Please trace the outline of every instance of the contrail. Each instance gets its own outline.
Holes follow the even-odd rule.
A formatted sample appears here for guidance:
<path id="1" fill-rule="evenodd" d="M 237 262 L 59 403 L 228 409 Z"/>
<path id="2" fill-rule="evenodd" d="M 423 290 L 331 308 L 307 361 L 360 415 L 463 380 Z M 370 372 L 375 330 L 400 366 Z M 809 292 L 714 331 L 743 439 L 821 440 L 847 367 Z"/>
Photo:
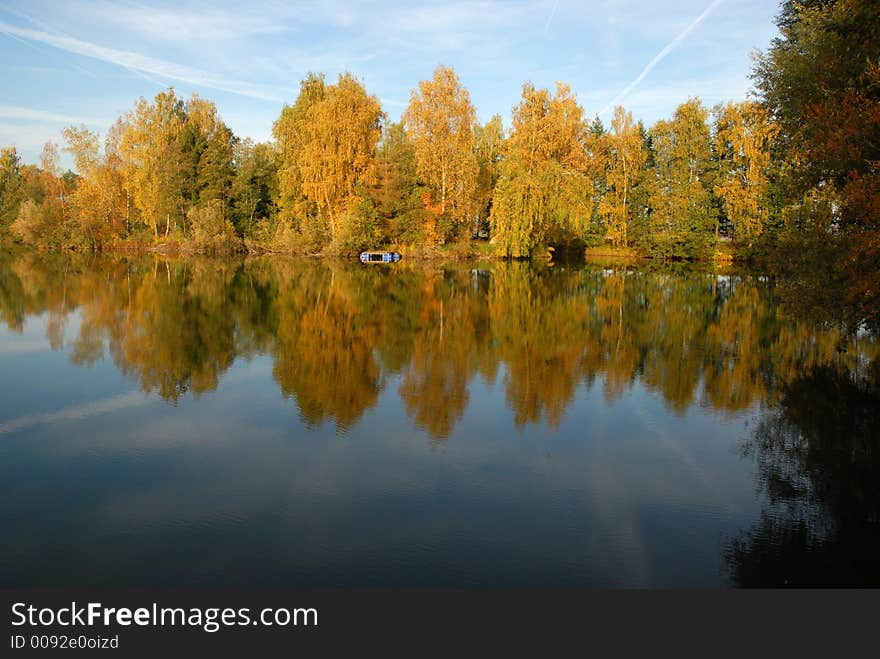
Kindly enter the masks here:
<path id="1" fill-rule="evenodd" d="M 44 44 L 62 50 L 87 57 L 108 62 L 132 71 L 159 76 L 231 93 L 263 100 L 278 101 L 282 100 L 281 96 L 252 84 L 219 77 L 196 69 L 165 60 L 142 55 L 131 51 L 124 51 L 102 46 L 61 34 L 55 34 L 40 30 L 34 30 L 15 26 L 0 20 L 0 34 Z"/>
<path id="2" fill-rule="evenodd" d="M 551 11 L 545 24 L 544 31 L 545 37 L 548 33 L 549 28 L 558 9 L 559 0 L 555 0 L 553 7 Z"/>
<path id="3" fill-rule="evenodd" d="M 659 52 L 654 57 L 643 69 L 637 77 L 631 82 L 608 104 L 603 108 L 599 114 L 604 114 L 620 103 L 656 66 L 660 62 L 715 10 L 725 0 L 715 0 L 691 23 Z"/>
<path id="4" fill-rule="evenodd" d="M 154 401 L 139 390 L 126 393 L 94 401 L 82 403 L 53 412 L 23 416 L 0 424 L 0 435 L 6 434 L 39 425 L 76 421 L 125 409 L 147 405 Z"/>

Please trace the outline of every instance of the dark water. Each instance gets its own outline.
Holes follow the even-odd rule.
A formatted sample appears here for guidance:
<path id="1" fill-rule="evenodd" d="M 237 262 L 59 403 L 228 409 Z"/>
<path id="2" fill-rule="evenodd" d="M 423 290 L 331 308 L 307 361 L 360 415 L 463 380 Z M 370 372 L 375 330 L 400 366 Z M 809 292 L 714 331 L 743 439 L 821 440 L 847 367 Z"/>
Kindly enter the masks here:
<path id="1" fill-rule="evenodd" d="M 584 264 L 535 268 L 521 263 L 377 266 L 281 259 L 233 260 L 93 257 L 0 253 L 0 585 L 597 586 L 671 587 L 799 584 L 880 585 L 880 508 L 878 346 L 864 331 L 851 336 L 787 315 L 779 300 L 784 284 L 753 275 Z"/>

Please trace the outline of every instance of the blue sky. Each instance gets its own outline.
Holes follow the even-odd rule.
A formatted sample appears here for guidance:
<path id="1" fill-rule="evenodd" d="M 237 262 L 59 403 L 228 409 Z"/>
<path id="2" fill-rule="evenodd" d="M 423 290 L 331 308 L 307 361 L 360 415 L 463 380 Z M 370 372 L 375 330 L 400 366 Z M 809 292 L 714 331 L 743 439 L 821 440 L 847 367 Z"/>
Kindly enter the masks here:
<path id="1" fill-rule="evenodd" d="M 150 97 L 169 85 L 185 96 L 194 92 L 215 101 L 224 119 L 238 135 L 266 141 L 283 104 L 294 100 L 299 82 L 308 71 L 325 72 L 330 80 L 346 69 L 360 78 L 392 118 L 399 118 L 417 81 L 429 77 L 438 63 L 454 66 L 469 90 L 481 121 L 499 113 L 507 121 L 527 79 L 539 86 L 552 86 L 558 79 L 571 85 L 589 116 L 599 113 L 607 120 L 611 104 L 620 103 L 649 124 L 667 115 L 690 96 L 699 95 L 707 105 L 744 98 L 750 88 L 751 52 L 766 48 L 777 31 L 773 22 L 780 0 L 607 0 L 579 2 L 565 0 L 408 2 L 316 2 L 189 0 L 154 2 L 96 0 L 0 0 L 0 145 L 16 145 L 26 161 L 35 162 L 43 141 L 60 141 L 60 128 L 79 122 L 102 132 L 140 96 Z"/>

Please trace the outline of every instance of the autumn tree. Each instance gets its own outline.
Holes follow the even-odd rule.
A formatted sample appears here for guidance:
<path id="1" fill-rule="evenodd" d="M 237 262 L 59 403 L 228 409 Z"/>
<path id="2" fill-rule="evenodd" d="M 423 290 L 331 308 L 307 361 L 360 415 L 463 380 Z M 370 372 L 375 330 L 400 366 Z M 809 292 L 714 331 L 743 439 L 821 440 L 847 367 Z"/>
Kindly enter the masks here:
<path id="1" fill-rule="evenodd" d="M 588 223 L 592 207 L 586 178 L 585 129 L 582 110 L 568 86 L 558 82 L 556 93 L 552 95 L 547 89 L 536 89 L 532 83 L 525 83 L 522 100 L 514 109 L 512 129 L 508 138 L 493 201 L 491 220 L 493 239 L 502 255 L 513 257 L 528 257 L 537 245 L 547 240 L 552 234 L 568 231 L 579 235 Z"/>
<path id="2" fill-rule="evenodd" d="M 327 228 L 331 242 L 339 236 L 345 220 L 349 218 L 352 205 L 362 187 L 370 184 L 375 177 L 375 157 L 383 113 L 378 98 L 368 94 L 362 84 L 348 73 L 339 76 L 337 83 L 327 87 L 323 98 L 309 108 L 305 130 L 306 140 L 299 157 L 299 164 L 303 195 L 317 206 L 319 218 Z"/>
<path id="3" fill-rule="evenodd" d="M 79 177 L 78 184 L 71 198 L 71 211 L 73 228 L 77 241 L 92 247 L 98 247 L 114 236 L 120 236 L 125 229 L 126 194 L 124 190 L 124 182 L 119 161 L 114 155 L 103 152 L 100 136 L 83 126 L 66 128 L 62 131 L 66 144 L 65 150 L 72 154 Z"/>
<path id="4" fill-rule="evenodd" d="M 618 106 L 614 110 L 611 126 L 611 132 L 604 136 L 606 147 L 604 155 L 605 175 L 607 189 L 599 205 L 599 212 L 606 228 L 606 239 L 616 246 L 628 247 L 628 203 L 633 185 L 646 161 L 646 155 L 637 125 L 633 120 L 631 113 Z"/>
<path id="5" fill-rule="evenodd" d="M 422 81 L 412 92 L 410 102 L 402 118 L 415 148 L 418 176 L 428 187 L 432 203 L 436 204 L 440 216 L 448 215 L 451 225 L 448 230 L 430 228 L 427 232 L 429 241 L 442 242 L 471 221 L 475 211 L 475 194 L 479 169 L 475 152 L 474 128 L 476 113 L 467 90 L 451 67 L 437 66 L 431 80 Z"/>
<path id="6" fill-rule="evenodd" d="M 777 193 L 782 203 L 784 251 L 774 260 L 800 275 L 812 270 L 819 279 L 806 289 L 820 293 L 829 289 L 828 272 L 836 273 L 834 285 L 843 316 L 856 315 L 849 323 L 854 330 L 864 318 L 880 328 L 880 174 L 880 38 L 876 29 L 880 22 L 880 3 L 870 0 L 786 0 L 777 21 L 780 33 L 766 53 L 758 58 L 754 74 L 758 97 L 779 129 L 773 156 L 781 165 Z M 818 298 L 816 307 L 825 305 Z"/>
<path id="7" fill-rule="evenodd" d="M 214 200 L 202 205 L 190 207 L 186 214 L 190 232 L 190 241 L 193 246 L 202 252 L 215 253 L 227 253 L 236 251 L 239 245 L 233 224 L 228 218 L 225 206 L 221 200 Z"/>
<path id="8" fill-rule="evenodd" d="M 158 93 L 153 102 L 140 98 L 135 108 L 122 119 L 117 149 L 125 182 L 142 220 L 157 239 L 161 230 L 166 238 L 174 228 L 186 235 L 188 230 L 187 213 L 193 207 L 220 201 L 225 205 L 228 201 L 233 174 L 233 134 L 221 120 L 213 103 L 194 95 L 187 101 L 177 97 L 173 89 Z"/>
<path id="9" fill-rule="evenodd" d="M 139 212 L 143 222 L 158 239 L 161 226 L 166 236 L 170 232 L 173 220 L 176 227 L 183 215 L 183 181 L 180 169 L 179 138 L 183 130 L 185 119 L 184 103 L 172 89 L 158 93 L 152 103 L 141 97 L 133 110 L 122 119 L 124 125 L 119 144 L 119 154 L 122 160 L 125 183 Z"/>
<path id="10" fill-rule="evenodd" d="M 323 76 L 311 74 L 302 82 L 299 97 L 293 106 L 285 106 L 273 129 L 279 150 L 279 205 L 283 222 L 295 232 L 301 248 L 317 252 L 333 243 L 333 250 L 346 249 L 338 242 L 343 238 L 347 245 L 353 237 L 351 222 L 362 228 L 365 222 L 376 224 L 373 213 L 360 214 L 365 191 L 376 179 L 376 148 L 381 133 L 382 109 L 377 97 L 368 94 L 362 84 L 349 73 L 339 75 L 336 85 L 325 85 Z M 373 239 L 375 227 L 371 225 L 370 236 L 360 236 L 359 242 Z"/>
<path id="11" fill-rule="evenodd" d="M 315 215 L 314 204 L 310 204 L 304 195 L 301 168 L 302 154 L 310 139 L 309 121 L 308 116 L 310 109 L 324 98 L 326 87 L 323 74 L 310 73 L 300 84 L 300 92 L 293 105 L 285 105 L 280 116 L 273 125 L 273 133 L 278 149 L 278 180 L 279 188 L 278 205 L 281 218 L 287 225 L 301 232 L 306 228 L 307 219 Z"/>
<path id="12" fill-rule="evenodd" d="M 758 58 L 754 76 L 759 97 L 780 129 L 779 153 L 790 166 L 787 182 L 790 202 L 795 203 L 812 188 L 833 186 L 840 194 L 841 218 L 846 224 L 859 225 L 880 215 L 880 90 L 880 38 L 875 27 L 880 23 L 880 4 L 869 0 L 785 0 L 777 22 L 781 35 L 774 39 L 769 50 Z"/>
<path id="13" fill-rule="evenodd" d="M 627 237 L 631 245 L 643 247 L 648 244 L 647 237 L 650 232 L 650 219 L 651 211 L 649 201 L 653 189 L 655 164 L 653 142 L 650 132 L 646 128 L 640 120 L 636 126 L 642 144 L 642 148 L 645 158 L 644 164 L 634 177 L 627 200 L 628 225 L 627 232 Z"/>
<path id="14" fill-rule="evenodd" d="M 21 214 L 23 205 L 29 205 L 27 213 L 32 219 L 36 219 L 36 226 L 41 224 L 46 214 L 39 209 L 44 208 L 44 203 L 49 193 L 46 187 L 46 177 L 39 167 L 22 162 L 17 151 L 13 146 L 0 151 L 0 230 L 9 229 L 15 237 L 22 238 L 13 228 Z M 32 234 L 39 243 L 39 234 Z"/>
<path id="15" fill-rule="evenodd" d="M 718 178 L 713 190 L 721 201 L 734 238 L 741 240 L 750 240 L 760 235 L 766 224 L 768 209 L 769 170 L 771 165 L 771 144 L 777 129 L 771 124 L 764 108 L 755 102 L 748 101 L 739 103 L 728 103 L 716 110 L 715 125 L 715 145 L 718 168 Z"/>
<path id="16" fill-rule="evenodd" d="M 69 172 L 62 175 L 60 164 L 60 153 L 57 145 L 52 141 L 45 143 L 40 156 L 40 167 L 31 171 L 27 194 L 20 196 L 18 206 L 15 212 L 15 219 L 10 228 L 13 235 L 18 239 L 26 243 L 43 247 L 59 248 L 68 245 L 71 240 L 70 228 L 67 223 L 68 213 L 68 196 L 76 188 L 76 176 Z"/>
<path id="17" fill-rule="evenodd" d="M 58 146 L 55 142 L 49 141 L 44 144 L 40 157 L 40 166 L 44 181 L 44 186 L 50 198 L 59 205 L 62 211 L 66 202 L 67 192 L 64 179 L 62 175 L 60 164 L 60 152 Z"/>

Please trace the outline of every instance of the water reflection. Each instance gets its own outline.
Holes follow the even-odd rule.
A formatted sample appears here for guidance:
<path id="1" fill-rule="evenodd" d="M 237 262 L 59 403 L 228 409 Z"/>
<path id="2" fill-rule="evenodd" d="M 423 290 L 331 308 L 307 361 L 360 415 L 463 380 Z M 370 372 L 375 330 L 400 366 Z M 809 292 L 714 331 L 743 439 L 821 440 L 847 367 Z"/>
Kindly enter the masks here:
<path id="1" fill-rule="evenodd" d="M 797 379 L 785 385 L 777 406 L 764 413 L 745 449 L 759 465 L 759 479 L 769 501 L 756 527 L 736 539 L 726 551 L 734 583 L 741 586 L 880 586 L 880 442 L 880 370 L 876 361 L 852 372 L 829 365 L 813 366 Z"/>
<path id="2" fill-rule="evenodd" d="M 468 405 L 470 383 L 477 374 L 492 382 L 502 371 L 508 400 L 518 425 L 543 422 L 558 427 L 579 383 L 599 380 L 608 401 L 613 401 L 638 381 L 659 392 L 672 410 L 681 413 L 697 403 L 725 413 L 745 410 L 757 402 L 776 403 L 782 391 L 816 367 L 830 365 L 848 372 L 878 355 L 874 342 L 785 318 L 774 298 L 773 286 L 754 277 L 693 273 L 671 275 L 623 269 L 549 267 L 539 270 L 521 262 L 483 266 L 367 268 L 353 263 L 276 259 L 226 260 L 47 256 L 26 254 L 0 261 L 0 319 L 12 330 L 20 329 L 26 316 L 48 313 L 47 336 L 53 348 L 60 348 L 67 316 L 76 309 L 82 318 L 69 357 L 75 364 L 89 365 L 109 354 L 116 366 L 144 389 L 170 402 L 216 389 L 223 374 L 236 359 L 271 354 L 274 377 L 282 393 L 295 402 L 303 419 L 314 425 L 329 420 L 346 429 L 374 405 L 390 374 L 402 375 L 398 392 L 414 422 L 438 438 L 447 437 Z"/>
<path id="3" fill-rule="evenodd" d="M 584 429 L 599 424 L 620 443 L 614 450 L 592 447 L 571 459 L 574 471 L 556 484 L 530 485 L 534 520 L 546 516 L 545 572 L 552 558 L 561 574 L 534 584 L 567 583 L 553 542 L 577 538 L 584 553 L 581 583 L 687 584 L 680 562 L 713 552 L 735 585 L 878 582 L 878 345 L 872 338 L 786 316 L 773 282 L 754 275 L 587 265 L 539 267 L 516 263 L 366 267 L 356 263 L 269 258 L 236 260 L 0 253 L 0 321 L 13 333 L 23 331 L 31 318 L 42 317 L 49 343 L 74 365 L 93 366 L 107 359 L 144 393 L 116 393 L 99 402 L 0 420 L 0 435 L 119 409 L 138 409 L 153 395 L 177 407 L 219 388 L 241 364 L 265 362 L 276 388 L 306 428 L 370 436 L 358 423 L 392 396 L 403 418 L 441 446 L 465 423 L 483 431 L 500 420 L 487 388 L 500 387 L 513 427 L 561 433 L 567 441 L 586 441 L 573 430 L 559 430 L 572 415 Z M 757 466 L 759 518 L 752 529 L 734 525 L 722 547 L 695 548 L 663 531 L 651 532 L 652 508 L 632 504 L 634 485 L 614 471 L 639 474 L 655 440 L 683 451 L 674 435 L 689 430 L 708 438 L 719 433 L 737 449 Z M 595 576 L 600 560 L 612 560 L 608 546 L 598 550 L 594 526 L 614 527 L 615 542 L 634 547 L 629 578 L 603 581 Z M 718 489 L 719 461 L 696 442 L 684 457 L 708 493 Z M 645 465 L 640 486 L 669 499 L 685 496 L 671 491 L 672 467 L 660 462 Z M 588 487 L 587 506 L 593 530 L 574 524 L 568 495 Z M 660 429 L 642 391 L 664 402 L 666 416 Z M 530 479 L 508 476 L 498 491 L 513 492 Z M 585 391 L 600 391 L 605 411 L 583 400 Z M 737 435 L 741 426 L 724 427 L 725 419 L 750 420 L 748 432 Z M 491 471 L 494 458 L 482 456 L 468 466 Z M 529 478 L 549 470 L 541 461 L 530 463 Z M 264 400 L 238 385 L 238 400 Z M 492 532 L 497 539 L 515 531 L 499 522 Z M 662 559 L 673 546 L 695 555 Z M 739 505 L 719 495 L 718 509 L 736 510 Z M 397 411 L 385 409 L 382 418 L 398 427 Z M 267 477 L 263 486 L 289 487 L 284 480 Z M 494 566 L 480 563 L 487 575 L 505 563 L 498 556 Z M 433 583 L 458 583 L 438 573 Z M 458 503 L 465 509 L 485 494 Z M 248 414 L 242 401 L 235 422 Z M 280 465 L 268 452 L 259 459 Z M 688 525 L 704 523 L 696 512 Z M 11 346 L 30 346 L 32 338 Z"/>

